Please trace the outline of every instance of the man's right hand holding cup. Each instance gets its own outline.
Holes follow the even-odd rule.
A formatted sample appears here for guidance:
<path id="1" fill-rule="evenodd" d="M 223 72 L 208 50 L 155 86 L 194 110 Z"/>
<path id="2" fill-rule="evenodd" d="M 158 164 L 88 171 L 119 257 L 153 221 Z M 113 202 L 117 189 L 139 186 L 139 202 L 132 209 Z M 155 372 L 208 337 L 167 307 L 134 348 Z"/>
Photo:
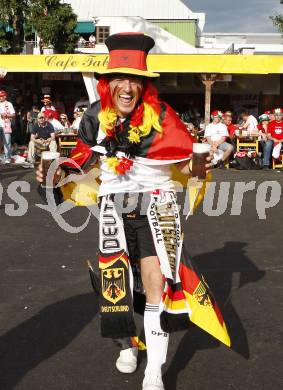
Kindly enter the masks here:
<path id="1" fill-rule="evenodd" d="M 43 187 L 46 187 L 47 185 L 46 181 L 49 169 L 53 162 L 59 159 L 60 158 L 60 154 L 56 152 L 42 152 L 41 157 L 41 162 L 36 172 L 36 179 L 39 184 Z M 52 186 L 55 186 L 60 180 L 62 173 L 62 168 L 58 167 L 55 172 L 53 176 Z"/>

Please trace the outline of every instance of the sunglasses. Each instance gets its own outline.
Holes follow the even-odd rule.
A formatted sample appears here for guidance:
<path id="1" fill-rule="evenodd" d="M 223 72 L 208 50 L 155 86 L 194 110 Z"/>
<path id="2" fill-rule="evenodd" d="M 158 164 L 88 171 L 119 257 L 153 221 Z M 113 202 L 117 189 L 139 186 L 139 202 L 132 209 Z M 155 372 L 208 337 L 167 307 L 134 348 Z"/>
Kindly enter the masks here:
<path id="1" fill-rule="evenodd" d="M 44 116 L 40 116 L 40 117 L 37 118 L 39 119 L 45 119 L 45 117 Z"/>

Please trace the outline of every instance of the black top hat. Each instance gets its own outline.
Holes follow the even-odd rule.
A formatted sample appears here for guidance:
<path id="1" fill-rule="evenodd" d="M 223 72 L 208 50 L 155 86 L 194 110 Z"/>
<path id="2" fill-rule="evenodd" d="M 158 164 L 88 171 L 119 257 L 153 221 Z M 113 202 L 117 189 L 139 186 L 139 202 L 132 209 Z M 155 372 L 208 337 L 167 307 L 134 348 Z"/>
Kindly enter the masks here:
<path id="1" fill-rule="evenodd" d="M 104 70 L 97 72 L 99 74 L 111 74 L 120 73 L 129 74 L 153 78 L 154 77 L 159 77 L 159 74 L 148 71 L 146 61 L 148 52 L 154 47 L 155 43 L 151 37 L 143 33 L 137 33 L 130 32 L 124 33 L 114 34 L 108 37 L 105 42 L 110 54 L 108 68 Z"/>

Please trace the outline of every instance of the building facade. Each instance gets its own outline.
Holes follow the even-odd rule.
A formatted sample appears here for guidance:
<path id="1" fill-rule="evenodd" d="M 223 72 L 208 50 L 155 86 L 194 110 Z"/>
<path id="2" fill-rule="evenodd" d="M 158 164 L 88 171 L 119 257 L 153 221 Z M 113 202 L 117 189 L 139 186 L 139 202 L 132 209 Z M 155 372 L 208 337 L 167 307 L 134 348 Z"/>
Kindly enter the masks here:
<path id="1" fill-rule="evenodd" d="M 199 44 L 198 38 L 203 30 L 205 22 L 205 13 L 193 13 L 181 0 L 110 0 L 104 1 L 94 0 L 90 1 L 86 0 L 66 0 L 65 2 L 70 4 L 75 12 L 78 16 L 78 22 L 77 31 L 87 38 L 89 31 L 89 23 L 93 23 L 93 29 L 92 34 L 95 35 L 96 41 L 95 47 L 80 47 L 78 51 L 83 52 L 105 53 L 107 51 L 104 42 L 108 35 L 125 31 L 132 32 L 147 32 L 155 39 L 156 45 L 151 53 L 184 54 L 192 54 L 196 53 L 195 47 Z M 84 25 L 87 29 L 86 34 L 83 33 Z"/>
<path id="2" fill-rule="evenodd" d="M 282 34 L 270 33 L 206 33 L 202 32 L 199 40 L 198 53 L 201 54 L 256 54 L 279 55 L 283 55 L 283 39 Z"/>

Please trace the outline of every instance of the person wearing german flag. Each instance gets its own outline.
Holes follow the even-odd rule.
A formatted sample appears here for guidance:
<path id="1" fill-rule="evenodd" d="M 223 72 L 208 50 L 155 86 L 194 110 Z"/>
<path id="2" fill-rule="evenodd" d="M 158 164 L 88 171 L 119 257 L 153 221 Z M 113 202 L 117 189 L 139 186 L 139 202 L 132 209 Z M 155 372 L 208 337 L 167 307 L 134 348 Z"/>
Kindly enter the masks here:
<path id="1" fill-rule="evenodd" d="M 138 350 L 142 343 L 138 342 L 133 313 L 133 290 L 145 293 L 144 327 L 147 355 L 147 362 L 142 388 L 146 390 L 164 390 L 161 369 L 166 360 L 169 335 L 173 331 L 187 328 L 191 321 L 229 346 L 230 340 L 220 311 L 202 275 L 198 274 L 185 251 L 175 188 L 170 169 L 176 165 L 183 174 L 190 175 L 188 162 L 191 157 L 194 140 L 172 108 L 160 99 L 152 82 L 159 75 L 148 70 L 146 62 L 148 53 L 155 43 L 151 37 L 142 33 L 120 33 L 107 37 L 106 44 L 110 53 L 108 68 L 96 74 L 98 81 L 97 90 L 101 98 L 85 112 L 80 125 L 78 142 L 70 160 L 62 165 L 64 172 L 88 171 L 95 163 L 100 165 L 100 182 L 98 196 L 100 206 L 99 231 L 100 313 L 102 336 L 121 340 L 122 349 L 116 363 L 117 369 L 123 373 L 132 373 L 136 370 Z M 41 166 L 37 172 L 37 181 L 42 182 Z M 207 157 L 207 171 L 211 165 L 211 157 Z"/>

